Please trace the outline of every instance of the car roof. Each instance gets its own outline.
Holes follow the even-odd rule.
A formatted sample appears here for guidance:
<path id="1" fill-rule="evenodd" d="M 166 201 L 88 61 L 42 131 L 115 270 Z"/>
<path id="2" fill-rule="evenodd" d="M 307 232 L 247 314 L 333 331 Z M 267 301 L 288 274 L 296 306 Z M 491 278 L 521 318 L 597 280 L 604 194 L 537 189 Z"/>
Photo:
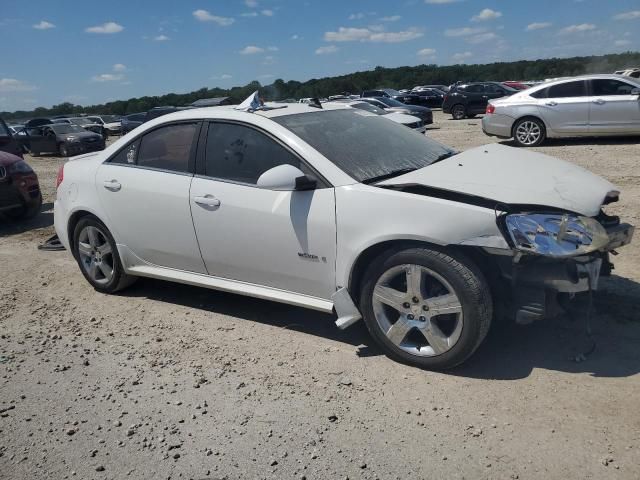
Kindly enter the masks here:
<path id="1" fill-rule="evenodd" d="M 638 79 L 626 76 L 613 74 L 587 74 L 589 75 L 584 75 L 572 77 L 564 77 L 551 80 L 534 86 L 521 92 L 525 92 L 534 93 L 548 87 L 572 81 L 606 79 L 612 79 L 625 81 L 640 85 Z"/>

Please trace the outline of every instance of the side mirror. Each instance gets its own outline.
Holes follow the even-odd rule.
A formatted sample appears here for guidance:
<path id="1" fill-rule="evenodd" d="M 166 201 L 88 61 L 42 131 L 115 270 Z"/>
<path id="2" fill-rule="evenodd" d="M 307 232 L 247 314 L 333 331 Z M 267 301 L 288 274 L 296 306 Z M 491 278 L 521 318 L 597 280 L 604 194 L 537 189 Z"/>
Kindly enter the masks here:
<path id="1" fill-rule="evenodd" d="M 261 188 L 278 191 L 293 191 L 312 190 L 316 188 L 317 184 L 316 180 L 307 176 L 299 169 L 291 165 L 283 164 L 272 168 L 263 173 L 257 180 L 257 186 Z"/>

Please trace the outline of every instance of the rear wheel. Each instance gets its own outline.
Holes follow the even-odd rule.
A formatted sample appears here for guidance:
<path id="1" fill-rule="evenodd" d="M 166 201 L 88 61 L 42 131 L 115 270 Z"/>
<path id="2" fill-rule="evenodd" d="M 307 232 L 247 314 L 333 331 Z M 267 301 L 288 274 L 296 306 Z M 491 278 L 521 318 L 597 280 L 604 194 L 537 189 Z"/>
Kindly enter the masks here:
<path id="1" fill-rule="evenodd" d="M 492 302 L 489 288 L 483 276 L 471 261 L 461 257 L 454 257 L 443 251 L 427 248 L 413 248 L 387 254 L 373 263 L 365 274 L 360 303 L 366 325 L 372 336 L 389 357 L 405 363 L 428 369 L 441 370 L 451 368 L 463 362 L 474 353 L 488 332 L 492 315 Z"/>
<path id="2" fill-rule="evenodd" d="M 452 117 L 456 120 L 460 120 L 464 119 L 466 115 L 466 111 L 465 107 L 461 104 L 457 104 L 452 107 L 451 111 Z"/>
<path id="3" fill-rule="evenodd" d="M 539 119 L 533 118 L 525 118 L 518 121 L 515 125 L 513 131 L 513 135 L 516 145 L 523 147 L 534 147 L 543 143 L 546 137 L 546 130 L 544 124 Z"/>
<path id="4" fill-rule="evenodd" d="M 73 242 L 74 251 L 77 261 L 84 276 L 95 289 L 104 293 L 114 293 L 132 284 L 137 278 L 125 273 L 113 238 L 104 224 L 94 217 L 89 216 L 81 219 L 74 229 Z"/>

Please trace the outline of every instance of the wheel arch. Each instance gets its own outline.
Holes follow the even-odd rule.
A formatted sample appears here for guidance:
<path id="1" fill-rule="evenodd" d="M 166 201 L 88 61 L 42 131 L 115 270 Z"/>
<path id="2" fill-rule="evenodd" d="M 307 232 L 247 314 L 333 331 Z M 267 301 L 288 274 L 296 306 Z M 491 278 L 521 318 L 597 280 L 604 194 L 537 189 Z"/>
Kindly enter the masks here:
<path id="1" fill-rule="evenodd" d="M 91 217 L 95 218 L 106 226 L 106 223 L 97 215 L 93 212 L 85 209 L 80 209 L 75 211 L 71 214 L 67 223 L 67 234 L 72 255 L 75 257 L 77 253 L 75 247 L 73 239 L 75 228 L 82 218 Z"/>

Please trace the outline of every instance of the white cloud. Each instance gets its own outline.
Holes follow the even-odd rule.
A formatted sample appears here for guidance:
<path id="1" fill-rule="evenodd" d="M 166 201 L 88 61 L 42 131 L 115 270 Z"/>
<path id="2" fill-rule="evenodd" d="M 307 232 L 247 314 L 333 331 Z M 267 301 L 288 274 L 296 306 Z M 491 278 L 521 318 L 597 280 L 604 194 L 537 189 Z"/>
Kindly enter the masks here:
<path id="1" fill-rule="evenodd" d="M 636 11 L 631 11 L 618 14 L 613 17 L 616 20 L 629 20 L 640 19 L 640 10 L 634 10 Z"/>
<path id="2" fill-rule="evenodd" d="M 476 21 L 474 22 L 493 20 L 502 17 L 502 13 L 488 8 L 485 8 L 479 13 L 471 18 L 471 21 Z"/>
<path id="3" fill-rule="evenodd" d="M 114 22 L 106 22 L 104 24 L 86 28 L 85 32 L 89 33 L 104 34 L 113 34 L 121 32 L 124 28 L 124 27 Z"/>
<path id="4" fill-rule="evenodd" d="M 36 89 L 36 87 L 16 79 L 10 78 L 0 78 L 0 92 L 21 92 L 32 91 Z"/>
<path id="5" fill-rule="evenodd" d="M 431 48 L 423 48 L 417 52 L 417 55 L 425 59 L 430 58 L 434 58 L 436 53 L 436 50 Z"/>
<path id="6" fill-rule="evenodd" d="M 461 37 L 473 35 L 485 32 L 485 29 L 479 28 L 464 27 L 460 28 L 450 29 L 445 30 L 445 36 L 450 37 Z"/>
<path id="7" fill-rule="evenodd" d="M 480 34 L 469 37 L 466 39 L 468 43 L 475 44 L 483 43 L 488 41 L 495 40 L 499 38 L 495 33 L 491 32 L 486 32 Z"/>
<path id="8" fill-rule="evenodd" d="M 35 29 L 42 30 L 51 29 L 56 27 L 54 24 L 44 20 L 42 20 L 38 23 L 31 26 Z"/>
<path id="9" fill-rule="evenodd" d="M 261 11 L 262 15 L 266 16 L 271 17 L 275 14 L 274 13 L 272 10 L 268 9 L 265 9 Z"/>
<path id="10" fill-rule="evenodd" d="M 291 40 L 296 40 L 300 39 L 299 35 L 297 34 L 292 35 L 291 38 L 290 36 Z"/>
<path id="11" fill-rule="evenodd" d="M 615 46 L 622 47 L 630 45 L 632 43 L 628 40 L 618 40 L 614 42 Z"/>
<path id="12" fill-rule="evenodd" d="M 243 55 L 249 55 L 262 53 L 265 51 L 264 48 L 256 46 L 250 45 L 242 49 L 239 53 Z"/>
<path id="13" fill-rule="evenodd" d="M 360 13 L 356 13 L 349 15 L 348 19 L 351 20 L 355 20 L 362 19 L 366 16 L 365 13 L 359 12 Z"/>
<path id="14" fill-rule="evenodd" d="M 247 7 L 251 8 L 255 8 L 259 5 L 258 4 L 257 0 L 245 0 L 244 2 Z"/>
<path id="15" fill-rule="evenodd" d="M 589 24 L 583 23 L 585 24 L 581 24 L 571 25 L 560 30 L 560 34 L 570 34 L 589 31 L 593 30 L 597 27 L 593 24 Z"/>
<path id="16" fill-rule="evenodd" d="M 352 41 L 369 42 L 396 43 L 408 41 L 422 37 L 424 34 L 416 29 L 412 29 L 396 32 L 385 32 L 376 27 L 362 28 L 340 27 L 337 32 L 325 32 L 324 36 L 324 40 L 328 42 L 347 42 Z"/>
<path id="17" fill-rule="evenodd" d="M 553 24 L 549 22 L 535 22 L 530 24 L 526 27 L 526 31 L 533 31 L 548 28 L 552 26 Z"/>
<path id="18" fill-rule="evenodd" d="M 258 13 L 254 11 L 251 12 L 243 13 L 240 15 L 243 17 L 257 17 L 258 15 Z"/>
<path id="19" fill-rule="evenodd" d="M 399 21 L 402 17 L 399 15 L 394 15 L 392 16 L 382 17 L 380 20 L 380 21 L 385 22 L 392 22 Z"/>
<path id="20" fill-rule="evenodd" d="M 273 65 L 276 61 L 276 57 L 269 55 L 267 56 L 265 56 L 263 61 L 262 64 L 265 65 Z"/>
<path id="21" fill-rule="evenodd" d="M 465 52 L 459 53 L 454 54 L 452 58 L 454 62 L 464 63 L 465 60 L 474 56 L 473 55 L 472 53 L 468 51 Z"/>
<path id="22" fill-rule="evenodd" d="M 266 50 L 273 52 L 279 51 L 279 48 L 274 46 L 270 46 L 266 48 L 268 49 Z"/>
<path id="23" fill-rule="evenodd" d="M 157 41 L 161 42 L 170 40 L 170 37 L 167 36 L 163 34 L 156 36 L 152 39 L 155 41 Z"/>
<path id="24" fill-rule="evenodd" d="M 116 72 L 122 72 L 126 70 L 127 68 L 124 64 L 118 63 L 113 65 L 113 71 Z"/>
<path id="25" fill-rule="evenodd" d="M 212 76 L 211 79 L 216 80 L 228 80 L 232 78 L 233 78 L 231 74 L 225 74 L 227 73 L 216 76 Z"/>
<path id="26" fill-rule="evenodd" d="M 191 12 L 195 19 L 202 22 L 212 22 L 217 24 L 221 26 L 228 26 L 234 23 L 236 21 L 232 18 L 217 16 L 212 14 L 206 10 L 200 9 Z"/>
<path id="27" fill-rule="evenodd" d="M 340 49 L 334 45 L 330 45 L 326 46 L 320 47 L 319 48 L 315 50 L 315 54 L 318 55 L 322 55 L 335 53 Z"/>
<path id="28" fill-rule="evenodd" d="M 122 80 L 124 79 L 124 75 L 122 74 L 107 73 L 103 74 L 100 74 L 92 77 L 92 81 L 97 82 L 109 82 Z"/>

